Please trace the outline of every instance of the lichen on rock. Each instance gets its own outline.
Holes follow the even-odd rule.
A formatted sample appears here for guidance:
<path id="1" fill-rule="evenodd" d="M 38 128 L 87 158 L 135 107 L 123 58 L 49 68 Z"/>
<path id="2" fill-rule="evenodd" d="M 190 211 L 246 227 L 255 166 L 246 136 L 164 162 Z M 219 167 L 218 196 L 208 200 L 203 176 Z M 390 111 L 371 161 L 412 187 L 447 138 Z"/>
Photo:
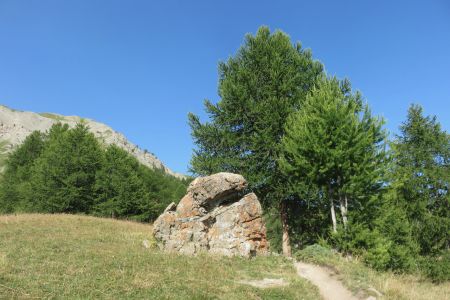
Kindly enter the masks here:
<path id="1" fill-rule="evenodd" d="M 262 209 L 257 197 L 253 192 L 242 196 L 247 184 L 243 176 L 231 173 L 218 173 L 210 176 L 197 178 L 189 185 L 187 193 L 176 207 L 172 203 L 154 223 L 153 233 L 161 249 L 192 255 L 201 252 L 207 252 L 227 256 L 243 256 L 248 257 L 267 254 L 269 245 L 266 238 L 266 229 L 262 217 Z"/>

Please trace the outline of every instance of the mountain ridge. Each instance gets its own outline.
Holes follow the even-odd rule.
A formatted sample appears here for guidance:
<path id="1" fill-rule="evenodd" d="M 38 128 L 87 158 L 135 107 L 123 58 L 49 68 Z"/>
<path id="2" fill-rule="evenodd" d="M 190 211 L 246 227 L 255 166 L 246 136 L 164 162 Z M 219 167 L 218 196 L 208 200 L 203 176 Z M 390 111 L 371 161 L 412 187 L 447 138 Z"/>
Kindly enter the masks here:
<path id="1" fill-rule="evenodd" d="M 11 152 L 24 141 L 27 136 L 36 130 L 44 132 L 48 130 L 53 125 L 59 122 L 70 125 L 68 127 L 73 127 L 80 122 L 86 124 L 91 132 L 101 141 L 106 145 L 114 144 L 128 152 L 138 160 L 141 164 L 154 169 L 162 169 L 165 173 L 181 179 L 186 178 L 186 175 L 174 172 L 162 163 L 154 154 L 140 148 L 135 144 L 131 142 L 121 133 L 116 131 L 111 127 L 103 123 L 88 118 L 84 118 L 77 116 L 68 116 L 52 113 L 37 113 L 29 111 L 24 111 L 16 110 L 0 104 L 0 146 L 1 144 L 0 154 L 4 155 Z"/>

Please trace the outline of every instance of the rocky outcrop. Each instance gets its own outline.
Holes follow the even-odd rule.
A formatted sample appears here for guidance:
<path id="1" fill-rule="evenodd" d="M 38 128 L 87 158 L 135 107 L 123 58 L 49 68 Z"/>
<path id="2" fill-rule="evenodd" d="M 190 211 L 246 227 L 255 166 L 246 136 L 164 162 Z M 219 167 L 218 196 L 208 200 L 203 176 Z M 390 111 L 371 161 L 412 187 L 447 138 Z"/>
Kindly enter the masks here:
<path id="1" fill-rule="evenodd" d="M 170 204 L 162 215 L 154 222 L 153 233 L 161 249 L 192 255 L 201 252 L 207 252 L 227 256 L 242 256 L 249 257 L 257 255 L 266 254 L 268 250 L 268 243 L 266 237 L 266 229 L 262 219 L 262 209 L 257 197 L 254 193 L 242 195 L 247 183 L 241 175 L 229 173 L 220 173 L 209 176 L 197 178 L 190 185 L 187 192 L 178 205 Z"/>
<path id="2" fill-rule="evenodd" d="M 5 106 L 0 105 L 0 152 L 9 153 L 22 143 L 29 134 L 36 130 L 44 132 L 48 130 L 54 124 L 59 122 L 67 124 L 72 128 L 78 123 L 82 122 L 86 124 L 91 132 L 102 142 L 107 145 L 113 144 L 126 151 L 136 158 L 139 162 L 148 167 L 164 170 L 166 173 L 181 179 L 186 178 L 186 176 L 174 172 L 168 168 L 154 155 L 146 150 L 142 150 L 136 145 L 127 140 L 125 136 L 102 123 L 89 119 L 83 118 L 76 116 L 65 116 L 56 114 L 27 112 L 11 109 Z"/>

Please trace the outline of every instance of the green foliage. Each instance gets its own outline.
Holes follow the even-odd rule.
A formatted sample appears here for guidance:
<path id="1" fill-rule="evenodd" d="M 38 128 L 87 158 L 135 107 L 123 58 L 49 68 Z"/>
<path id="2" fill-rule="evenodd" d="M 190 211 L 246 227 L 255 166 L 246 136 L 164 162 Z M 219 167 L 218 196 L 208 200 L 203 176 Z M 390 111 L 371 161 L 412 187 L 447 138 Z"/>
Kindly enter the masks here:
<path id="1" fill-rule="evenodd" d="M 362 257 L 365 262 L 372 267 L 378 270 L 385 270 L 389 269 L 396 272 L 405 271 L 414 271 L 417 269 L 418 247 L 414 239 L 411 226 L 403 210 L 390 201 L 384 200 L 377 201 L 385 201 L 380 207 L 368 209 L 371 211 L 372 219 L 366 217 L 367 213 L 353 212 L 350 216 L 350 222 L 347 230 L 341 230 L 336 234 L 331 235 L 329 242 L 341 252 Z"/>
<path id="2" fill-rule="evenodd" d="M 33 176 L 31 180 L 31 185 L 34 191 L 32 207 L 30 209 L 34 211 L 52 212 L 88 213 L 91 209 L 94 202 L 94 191 L 95 177 L 102 164 L 102 151 L 99 144 L 93 134 L 89 132 L 87 126 L 79 124 L 71 130 L 59 124 L 60 127 L 50 131 L 47 143 L 43 152 L 35 162 L 33 166 Z"/>
<path id="3" fill-rule="evenodd" d="M 446 250 L 436 255 L 432 256 L 423 257 L 421 261 L 421 268 L 425 274 L 435 282 L 438 283 L 448 281 L 450 281 L 450 250 Z"/>
<path id="4" fill-rule="evenodd" d="M 191 168 L 194 173 L 204 175 L 226 171 L 242 174 L 249 181 L 249 188 L 256 192 L 265 208 L 272 206 L 278 209 L 280 200 L 286 199 L 283 180 L 279 170 L 277 161 L 279 154 L 281 138 L 284 134 L 284 123 L 290 113 L 300 108 L 306 96 L 322 72 L 322 65 L 312 59 L 311 51 L 302 49 L 299 43 L 293 44 L 288 36 L 280 31 L 272 32 L 266 27 L 260 27 L 255 36 L 247 35 L 243 44 L 235 56 L 219 64 L 219 90 L 220 101 L 214 104 L 206 99 L 205 108 L 211 122 L 201 123 L 198 116 L 190 114 L 189 119 L 193 138 L 197 147 L 191 161 Z"/>
<path id="5" fill-rule="evenodd" d="M 371 116 L 368 106 L 362 104 L 360 94 L 351 94 L 348 82 L 339 82 L 335 79 L 327 79 L 323 78 L 307 97 L 302 109 L 290 116 L 285 126 L 286 133 L 282 141 L 282 154 L 279 160 L 280 167 L 288 181 L 289 187 L 292 192 L 299 194 L 304 194 L 305 189 L 315 189 L 316 195 L 309 198 L 316 201 L 315 206 L 324 206 L 325 202 L 330 203 L 329 208 L 334 210 L 335 200 L 339 200 L 339 205 L 345 226 L 347 210 L 358 209 L 365 206 L 371 196 L 380 191 L 383 181 L 385 153 L 384 148 L 384 142 L 385 134 L 381 128 L 382 121 Z"/>
<path id="6" fill-rule="evenodd" d="M 8 141 L 7 140 L 4 140 L 0 141 L 0 170 L 5 166 L 7 155 L 6 151 L 6 147 L 8 143 Z"/>
<path id="7" fill-rule="evenodd" d="M 329 233 L 328 226 L 329 220 L 329 216 L 326 212 L 326 206 L 320 205 L 323 203 L 318 203 L 311 200 L 313 195 L 303 194 L 304 198 L 294 195 L 290 197 L 286 207 L 289 217 L 288 224 L 290 231 L 290 242 L 293 248 L 298 249 L 302 248 L 308 245 L 316 243 L 320 240 L 328 237 Z M 270 238 L 270 247 L 272 251 L 280 251 L 282 248 L 282 236 L 278 233 L 282 232 L 282 225 L 280 217 L 280 213 L 278 207 L 269 207 L 265 210 L 264 219 L 266 223 L 267 234 Z"/>
<path id="8" fill-rule="evenodd" d="M 298 249 L 318 242 L 322 239 L 327 239 L 330 233 L 329 228 L 329 216 L 327 203 L 321 201 L 320 195 L 317 194 L 317 189 L 313 190 L 313 186 L 309 186 L 309 193 L 302 193 L 302 196 L 294 195 L 288 203 L 289 224 L 291 235 L 290 237 L 293 247 Z"/>
<path id="9" fill-rule="evenodd" d="M 325 79 L 309 94 L 302 109 L 290 117 L 286 125 L 286 134 L 283 140 L 283 154 L 280 160 L 280 165 L 283 172 L 289 174 L 295 183 L 293 189 L 298 182 L 304 181 L 315 183 L 320 186 L 330 186 L 347 191 L 357 196 L 368 188 L 379 188 L 382 171 L 377 164 L 383 161 L 384 157 L 383 147 L 384 133 L 381 129 L 382 122 L 371 116 L 367 106 L 362 106 L 359 94 L 344 93 L 336 79 L 329 80 Z"/>
<path id="10" fill-rule="evenodd" d="M 148 197 L 144 183 L 139 173 L 139 163 L 125 151 L 113 145 L 108 147 L 105 153 L 104 163 L 96 175 L 95 190 L 95 205 L 94 209 L 98 215 L 116 217 L 114 216 L 128 217 L 140 214 L 139 207 L 141 202 Z"/>
<path id="11" fill-rule="evenodd" d="M 374 224 L 375 228 L 381 233 L 384 239 L 386 239 L 386 244 L 389 243 L 388 252 L 390 260 L 384 269 L 401 270 L 411 271 L 417 267 L 416 260 L 418 257 L 418 245 L 414 239 L 411 225 L 405 213 L 401 208 L 396 206 L 394 202 L 387 202 L 382 208 L 380 213 Z"/>
<path id="12" fill-rule="evenodd" d="M 18 149 L 8 156 L 6 163 L 6 169 L 3 175 L 3 179 L 0 183 L 2 188 L 0 190 L 0 213 L 9 213 L 18 210 L 22 210 L 28 200 L 33 194 L 30 184 L 30 180 L 32 173 L 32 167 L 36 159 L 40 156 L 44 149 L 44 135 L 39 132 L 34 132 L 29 135 Z"/>
<path id="13" fill-rule="evenodd" d="M 387 193 L 379 194 L 381 205 L 375 205 L 369 210 L 362 211 L 357 215 L 353 215 L 354 224 L 346 232 L 342 232 L 334 236 L 332 242 L 339 250 L 356 254 L 362 256 L 367 264 L 379 270 L 391 269 L 397 272 L 404 271 L 419 271 L 436 281 L 448 280 L 449 248 L 449 234 L 450 228 L 448 187 L 449 183 L 449 135 L 440 129 L 440 125 L 434 117 L 424 117 L 420 106 L 413 106 L 409 109 L 407 121 L 401 126 L 401 133 L 392 145 L 392 163 L 389 167 L 391 180 Z M 372 211 L 371 218 L 367 213 Z"/>
<path id="14" fill-rule="evenodd" d="M 53 119 L 57 121 L 64 121 L 64 116 L 59 115 L 51 113 L 41 113 L 38 115 L 40 115 L 47 118 Z"/>
<path id="15" fill-rule="evenodd" d="M 180 180 L 172 176 L 168 175 L 162 170 L 153 170 L 143 166 L 140 166 L 140 175 L 148 192 L 148 197 L 141 202 L 140 207 L 142 212 L 138 220 L 155 220 L 162 211 L 172 202 L 177 203 L 186 193 L 186 189 L 191 180 L 189 179 Z"/>
<path id="16" fill-rule="evenodd" d="M 392 245 L 389 241 L 380 235 L 374 234 L 370 240 L 369 246 L 370 246 L 369 250 L 364 254 L 364 260 L 368 265 L 377 270 L 385 270 L 389 268 L 389 264 L 390 260 L 389 250 Z"/>
<path id="17" fill-rule="evenodd" d="M 317 263 L 325 265 L 329 264 L 330 260 L 331 260 L 335 259 L 335 255 L 330 248 L 324 245 L 317 244 L 313 244 L 307 246 L 300 251 L 296 253 L 296 258 L 297 258 L 304 261 Z"/>
<path id="18" fill-rule="evenodd" d="M 281 252 L 282 248 L 282 235 L 280 234 L 282 231 L 282 226 L 280 218 L 280 214 L 277 208 L 273 207 L 268 207 L 264 212 L 264 219 L 266 226 L 267 235 L 270 239 L 270 247 L 271 251 Z"/>
<path id="19" fill-rule="evenodd" d="M 203 175 L 224 171 L 243 173 L 253 188 L 262 191 L 274 189 L 273 183 L 278 172 L 276 162 L 280 140 L 284 132 L 284 122 L 288 115 L 299 107 L 318 76 L 322 71 L 322 66 L 311 59 L 311 53 L 302 49 L 300 44 L 293 45 L 287 35 L 279 31 L 272 33 L 265 27 L 261 27 L 255 36 L 247 35 L 244 43 L 235 57 L 219 64 L 219 95 L 221 99 L 216 105 L 205 100 L 205 108 L 211 119 L 210 123 L 201 124 L 197 116 L 190 114 L 189 119 L 193 137 L 198 148 L 194 153 L 191 163 L 193 172 Z"/>
<path id="20" fill-rule="evenodd" d="M 385 270 L 389 269 L 395 271 L 412 271 L 417 257 L 413 242 L 410 244 L 406 243 L 398 244 L 377 229 L 371 230 L 363 225 L 356 223 L 349 227 L 348 231 L 342 231 L 335 234 L 331 240 L 340 252 L 352 254 L 362 257 L 365 263 L 377 270 Z"/>
<path id="21" fill-rule="evenodd" d="M 380 211 L 375 226 L 392 242 L 391 255 L 394 259 L 390 261 L 389 268 L 407 270 L 419 267 L 422 272 L 436 281 L 448 280 L 449 276 L 450 218 L 450 197 L 449 193 L 450 177 L 450 139 L 448 134 L 441 129 L 436 117 L 423 116 L 423 109 L 417 105 L 412 105 L 409 109 L 407 119 L 400 128 L 400 133 L 392 144 L 391 186 L 384 206 Z M 421 263 L 410 262 L 414 259 Z"/>
<path id="22" fill-rule="evenodd" d="M 414 105 L 409 108 L 407 121 L 400 127 L 401 133 L 392 144 L 394 161 L 394 165 L 392 173 L 394 189 L 397 203 L 404 208 L 411 225 L 414 236 L 420 246 L 420 252 L 425 255 L 439 253 L 443 250 L 449 249 L 450 245 L 450 196 L 449 192 L 450 180 L 450 136 L 443 130 L 435 117 L 424 117 L 422 107 Z"/>
<path id="23" fill-rule="evenodd" d="M 94 211 L 95 215 L 125 218 L 140 221 L 147 221 L 156 219 L 159 214 L 165 209 L 170 202 L 179 200 L 186 193 L 186 183 L 166 174 L 161 170 L 152 170 L 139 164 L 139 162 L 125 151 L 114 145 L 107 147 L 105 154 L 105 159 L 101 169 L 97 173 L 96 177 L 95 192 L 96 197 Z"/>
<path id="24" fill-rule="evenodd" d="M 0 211 L 4 213 L 19 212 L 48 212 L 83 213 L 120 218 L 127 218 L 142 221 L 154 220 L 170 202 L 179 200 L 186 190 L 187 181 L 182 181 L 167 175 L 161 170 L 153 170 L 139 164 L 136 159 L 123 150 L 113 145 L 104 150 L 86 125 L 79 124 L 71 130 L 67 125 L 55 124 L 47 133 L 33 132 L 10 156 L 7 163 L 4 180 L 0 184 Z"/>

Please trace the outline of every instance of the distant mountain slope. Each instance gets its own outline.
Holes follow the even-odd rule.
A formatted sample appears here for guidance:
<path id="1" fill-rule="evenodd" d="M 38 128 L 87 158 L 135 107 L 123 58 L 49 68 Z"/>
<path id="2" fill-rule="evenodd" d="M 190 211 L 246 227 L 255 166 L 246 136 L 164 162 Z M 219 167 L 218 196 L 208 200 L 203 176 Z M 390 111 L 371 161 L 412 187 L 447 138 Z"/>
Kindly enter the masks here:
<path id="1" fill-rule="evenodd" d="M 106 125 L 90 119 L 87 119 L 76 116 L 66 116 L 48 113 L 39 113 L 19 111 L 0 105 L 0 169 L 5 154 L 11 152 L 16 146 L 21 144 L 29 134 L 36 130 L 44 132 L 57 122 L 66 123 L 71 127 L 75 126 L 77 123 L 82 122 L 89 126 L 90 130 L 93 134 L 107 145 L 114 144 L 123 149 L 135 157 L 141 163 L 151 168 L 163 169 L 166 173 L 179 178 L 185 178 L 185 175 L 174 172 L 168 168 L 153 154 L 139 148 L 134 144 L 127 140 L 125 136 Z"/>

